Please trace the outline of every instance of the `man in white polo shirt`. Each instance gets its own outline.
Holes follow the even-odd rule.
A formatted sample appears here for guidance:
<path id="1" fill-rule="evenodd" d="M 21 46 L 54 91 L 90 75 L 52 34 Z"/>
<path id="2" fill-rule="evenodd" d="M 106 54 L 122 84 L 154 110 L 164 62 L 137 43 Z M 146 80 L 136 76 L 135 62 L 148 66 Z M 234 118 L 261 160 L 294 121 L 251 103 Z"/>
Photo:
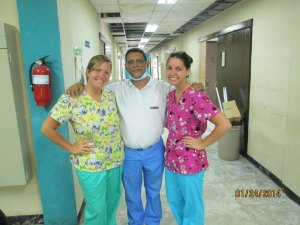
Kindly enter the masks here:
<path id="1" fill-rule="evenodd" d="M 125 197 L 127 208 L 128 219 L 130 225 L 159 225 L 162 217 L 162 213 L 160 197 L 160 192 L 164 167 L 164 156 L 165 148 L 161 136 L 163 133 L 166 108 L 166 101 L 168 93 L 174 88 L 162 80 L 152 79 L 146 71 L 149 63 L 146 59 L 145 53 L 139 48 L 134 48 L 127 51 L 125 56 L 126 62 L 126 68 L 129 73 L 130 80 L 109 84 L 108 88 L 115 93 L 121 121 L 121 132 L 125 145 L 125 158 L 123 168 L 123 183 L 125 191 Z M 147 202 L 144 210 L 141 197 L 142 179 L 144 178 L 144 183 Z"/>

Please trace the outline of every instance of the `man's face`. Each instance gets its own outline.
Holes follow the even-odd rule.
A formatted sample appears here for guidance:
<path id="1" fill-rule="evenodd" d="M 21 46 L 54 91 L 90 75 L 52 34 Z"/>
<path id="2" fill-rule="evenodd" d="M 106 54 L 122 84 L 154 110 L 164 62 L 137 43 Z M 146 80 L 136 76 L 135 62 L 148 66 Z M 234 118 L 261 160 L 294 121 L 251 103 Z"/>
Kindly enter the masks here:
<path id="1" fill-rule="evenodd" d="M 126 69 L 133 78 L 140 78 L 145 72 L 148 66 L 148 62 L 146 62 L 142 54 L 138 52 L 132 52 L 127 55 Z"/>

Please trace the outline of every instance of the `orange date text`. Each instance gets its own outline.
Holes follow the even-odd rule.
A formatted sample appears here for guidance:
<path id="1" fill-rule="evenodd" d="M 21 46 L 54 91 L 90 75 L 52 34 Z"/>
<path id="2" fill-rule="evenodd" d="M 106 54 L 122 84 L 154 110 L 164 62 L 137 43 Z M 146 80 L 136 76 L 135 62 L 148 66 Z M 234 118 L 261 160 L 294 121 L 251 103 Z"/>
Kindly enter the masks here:
<path id="1" fill-rule="evenodd" d="M 236 189 L 235 192 L 235 197 L 238 198 L 277 198 L 281 197 L 281 189 Z"/>

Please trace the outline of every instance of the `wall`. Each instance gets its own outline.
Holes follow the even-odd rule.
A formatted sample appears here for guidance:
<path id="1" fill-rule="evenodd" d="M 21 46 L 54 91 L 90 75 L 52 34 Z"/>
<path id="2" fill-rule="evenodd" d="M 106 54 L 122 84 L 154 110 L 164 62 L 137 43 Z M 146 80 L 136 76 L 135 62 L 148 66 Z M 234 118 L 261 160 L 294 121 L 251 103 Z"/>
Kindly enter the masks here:
<path id="1" fill-rule="evenodd" d="M 299 173 L 299 160 L 300 156 L 299 152 L 300 146 L 299 135 L 299 131 L 300 117 L 298 116 L 299 108 L 300 97 L 299 86 L 300 82 L 299 69 L 299 56 L 300 48 L 299 39 L 300 33 L 299 29 L 295 29 L 295 34 L 289 37 L 288 41 L 292 44 L 293 51 L 292 51 L 289 59 L 290 63 L 289 67 L 290 71 L 288 97 L 289 104 L 287 110 L 287 126 L 285 138 L 285 150 L 283 160 L 283 164 L 285 165 L 285 169 L 283 171 L 283 182 L 289 187 L 293 190 L 298 190 L 295 192 L 299 195 L 300 184 Z M 299 19 L 299 7 L 295 7 L 292 16 L 290 23 L 292 27 L 297 27 Z"/>
<path id="2" fill-rule="evenodd" d="M 65 87 L 69 87 L 71 85 L 75 83 L 74 53 L 74 48 L 77 47 L 82 49 L 82 62 L 84 71 L 86 67 L 90 58 L 95 55 L 99 53 L 100 49 L 99 38 L 99 31 L 100 29 L 96 13 L 89 1 L 79 0 L 74 1 L 70 0 L 57 0 L 58 8 L 59 24 L 61 35 L 61 48 L 64 77 Z M 88 41 L 90 47 L 85 47 L 85 41 Z"/>
<path id="3" fill-rule="evenodd" d="M 175 46 L 177 50 L 183 50 L 188 52 L 193 58 L 195 62 L 199 62 L 200 50 L 199 38 L 230 26 L 253 18 L 252 55 L 249 125 L 248 154 L 280 179 L 289 188 L 299 196 L 300 194 L 300 178 L 299 174 L 300 162 L 299 139 L 296 135 L 299 131 L 300 126 L 299 119 L 295 114 L 300 110 L 299 101 L 299 93 L 296 86 L 299 81 L 300 68 L 296 66 L 296 61 L 300 58 L 299 43 L 295 38 L 300 36 L 297 27 L 298 21 L 300 21 L 300 0 L 289 0 L 285 1 L 277 0 L 243 0 L 224 12 L 199 25 L 195 28 L 169 43 L 159 49 L 162 56 L 167 49 Z M 193 74 L 199 74 L 199 66 L 195 64 L 191 69 Z M 165 63 L 165 55 L 159 58 Z M 195 81 L 200 79 L 196 76 Z M 152 51 L 159 51 L 155 49 Z"/>
<path id="4" fill-rule="evenodd" d="M 111 77 L 112 75 L 112 81 L 117 81 L 119 77 L 118 76 L 120 72 L 118 66 L 118 53 L 121 54 L 123 54 L 121 50 L 117 45 L 112 36 L 108 28 L 100 18 L 98 18 L 100 26 L 100 30 L 101 34 L 102 35 L 106 38 L 105 39 L 110 45 L 112 47 L 111 52 L 112 70 Z"/>
<path id="5" fill-rule="evenodd" d="M 14 26 L 19 30 L 19 24 L 18 17 L 17 6 L 16 1 L 6 0 L 1 0 L 0 3 L 0 21 L 3 22 L 10 24 Z"/>
<path id="6" fill-rule="evenodd" d="M 26 186 L 12 187 L 4 187 L 0 188 L 0 209 L 2 209 L 6 215 L 14 216 L 17 215 L 25 215 L 42 214 L 42 209 L 41 202 L 36 171 L 36 162 L 35 158 L 34 153 L 33 143 L 31 141 L 30 146 L 30 160 L 33 173 L 33 177 L 30 181 Z M 19 31 L 19 26 L 17 6 L 16 1 L 6 0 L 0 0 L 0 21 L 9 24 L 14 25 Z M 21 63 L 22 61 L 22 65 L 20 65 L 22 74 L 21 76 L 26 76 L 23 63 L 23 59 L 19 59 Z M 32 131 L 31 129 L 27 132 L 32 136 Z M 30 203 L 30 207 L 26 207 L 29 201 Z M 1 67 L 1 61 L 0 64 Z"/>
<path id="7" fill-rule="evenodd" d="M 82 61 L 84 72 L 90 58 L 95 55 L 100 53 L 100 47 L 99 32 L 103 35 L 108 42 L 113 46 L 113 39 L 108 29 L 98 16 L 94 8 L 89 1 L 83 0 L 57 0 L 58 8 L 59 23 L 61 34 L 61 49 L 64 75 L 65 88 L 66 88 L 75 83 L 74 54 L 74 47 L 82 48 Z M 117 73 L 114 60 L 116 57 L 112 55 L 113 70 L 112 73 L 113 75 Z M 85 47 L 85 41 L 89 41 L 90 47 Z"/>

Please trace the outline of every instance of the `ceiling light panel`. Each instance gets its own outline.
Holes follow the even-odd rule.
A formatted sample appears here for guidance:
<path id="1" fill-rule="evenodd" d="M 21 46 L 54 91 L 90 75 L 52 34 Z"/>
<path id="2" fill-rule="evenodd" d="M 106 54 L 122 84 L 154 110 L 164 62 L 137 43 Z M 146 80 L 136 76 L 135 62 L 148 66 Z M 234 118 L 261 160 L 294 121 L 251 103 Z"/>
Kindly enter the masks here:
<path id="1" fill-rule="evenodd" d="M 155 32 L 157 30 L 158 26 L 159 25 L 154 24 L 150 24 L 146 26 L 145 32 Z"/>
<path id="2" fill-rule="evenodd" d="M 174 4 L 178 1 L 176 0 L 158 0 L 157 4 L 159 5 L 160 4 Z"/>
<path id="3" fill-rule="evenodd" d="M 211 4 L 217 1 L 215 0 L 177 0 L 177 4 L 195 4 L 195 3 L 199 4 L 201 3 L 210 5 Z"/>
<path id="4" fill-rule="evenodd" d="M 140 41 L 141 42 L 146 43 L 150 40 L 147 38 L 142 38 Z"/>
<path id="5" fill-rule="evenodd" d="M 157 0 L 118 0 L 119 4 L 156 4 Z"/>

